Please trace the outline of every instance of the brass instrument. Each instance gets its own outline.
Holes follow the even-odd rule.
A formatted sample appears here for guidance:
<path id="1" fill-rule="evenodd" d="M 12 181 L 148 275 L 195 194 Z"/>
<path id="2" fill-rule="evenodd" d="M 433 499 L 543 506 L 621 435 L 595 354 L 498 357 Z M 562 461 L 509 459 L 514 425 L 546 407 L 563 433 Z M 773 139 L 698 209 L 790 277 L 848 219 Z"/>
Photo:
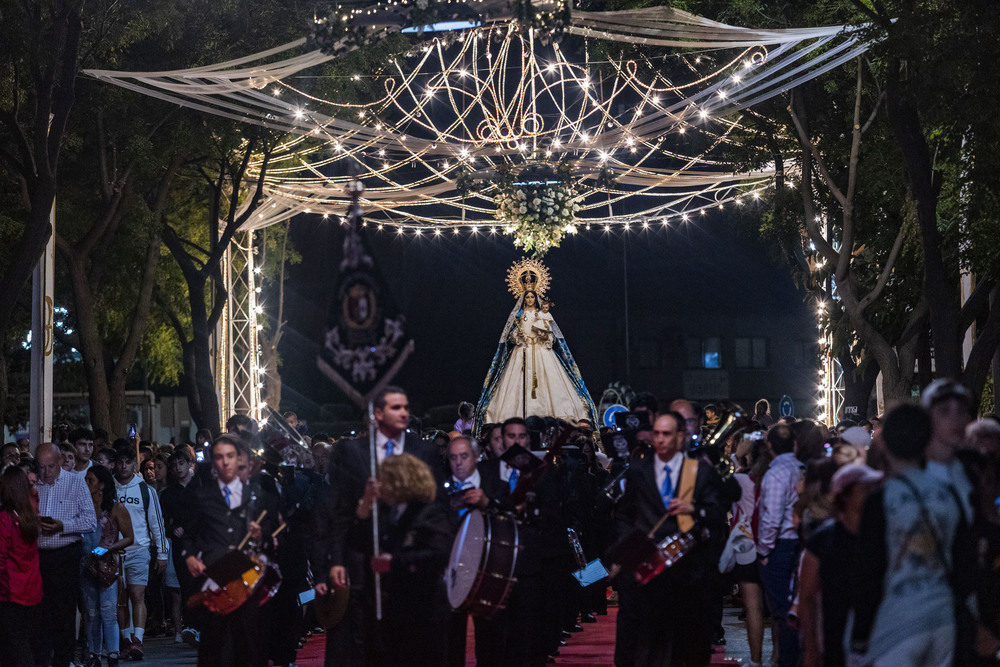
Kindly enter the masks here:
<path id="1" fill-rule="evenodd" d="M 741 420 L 745 415 L 741 407 L 733 403 L 726 403 L 719 406 L 720 417 L 715 425 L 689 453 L 693 456 L 703 454 L 708 458 L 720 476 L 724 481 L 729 479 L 735 472 L 735 466 L 731 458 L 725 455 L 726 440 L 737 430 L 741 427 Z M 718 461 L 712 460 L 714 452 L 718 457 Z"/>
<path id="2" fill-rule="evenodd" d="M 587 566 L 587 561 L 577 532 L 572 528 L 567 528 L 567 536 L 570 544 L 573 550 L 574 556 L 578 570 L 584 570 Z"/>
<path id="3" fill-rule="evenodd" d="M 616 505 L 621 499 L 624 494 L 624 486 L 622 482 L 630 466 L 627 465 L 602 488 L 602 493 Z"/>

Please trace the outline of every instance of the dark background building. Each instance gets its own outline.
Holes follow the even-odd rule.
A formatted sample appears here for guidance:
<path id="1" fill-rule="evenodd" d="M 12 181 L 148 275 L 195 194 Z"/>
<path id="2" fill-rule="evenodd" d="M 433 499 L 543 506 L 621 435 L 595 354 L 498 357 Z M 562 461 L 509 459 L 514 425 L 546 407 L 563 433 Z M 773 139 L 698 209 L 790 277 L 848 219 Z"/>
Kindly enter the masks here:
<path id="1" fill-rule="evenodd" d="M 666 401 L 680 395 L 704 402 L 731 398 L 747 407 L 763 396 L 775 403 L 785 393 L 794 399 L 797 416 L 815 415 L 817 385 L 816 326 L 813 312 L 783 266 L 778 265 L 759 241 L 738 236 L 719 213 L 661 227 L 584 231 L 568 237 L 543 259 L 552 276 L 553 311 L 596 403 L 610 381 L 627 381 L 637 391 L 651 391 Z M 462 230 L 460 235 L 400 235 L 389 230 L 365 230 L 376 261 L 417 346 L 395 382 L 409 389 L 415 414 L 464 400 L 476 402 L 514 298 L 506 291 L 506 271 L 522 255 L 507 236 Z M 334 293 L 344 228 L 336 221 L 305 217 L 292 224 L 293 239 L 304 260 L 290 270 L 286 294 L 289 326 L 280 348 L 284 406 L 315 423 L 347 420 L 359 414 L 315 366 Z M 629 359 L 626 364 L 626 300 L 628 316 Z"/>

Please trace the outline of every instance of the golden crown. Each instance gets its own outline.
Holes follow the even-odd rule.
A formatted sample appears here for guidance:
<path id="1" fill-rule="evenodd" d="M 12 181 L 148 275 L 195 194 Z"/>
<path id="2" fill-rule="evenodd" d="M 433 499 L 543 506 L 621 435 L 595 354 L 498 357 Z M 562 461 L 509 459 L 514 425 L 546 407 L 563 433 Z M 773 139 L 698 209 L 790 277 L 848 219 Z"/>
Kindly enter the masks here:
<path id="1" fill-rule="evenodd" d="M 539 260 L 523 258 L 519 261 L 514 263 L 508 271 L 507 281 L 510 292 L 519 298 L 527 291 L 534 291 L 539 297 L 547 291 L 550 281 L 550 276 L 547 268 Z"/>

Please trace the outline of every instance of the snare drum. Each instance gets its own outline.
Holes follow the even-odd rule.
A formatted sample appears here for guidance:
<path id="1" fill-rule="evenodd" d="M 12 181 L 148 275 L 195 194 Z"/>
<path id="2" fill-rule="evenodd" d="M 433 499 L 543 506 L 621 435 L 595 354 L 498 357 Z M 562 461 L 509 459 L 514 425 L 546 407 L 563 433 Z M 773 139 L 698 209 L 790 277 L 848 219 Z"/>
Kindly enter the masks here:
<path id="1" fill-rule="evenodd" d="M 517 524 L 512 516 L 503 514 L 485 514 L 477 510 L 470 510 L 462 522 L 454 542 L 446 575 L 446 582 L 449 602 L 453 609 L 466 611 L 471 615 L 488 619 L 503 608 L 515 581 L 514 574 L 519 548 Z"/>

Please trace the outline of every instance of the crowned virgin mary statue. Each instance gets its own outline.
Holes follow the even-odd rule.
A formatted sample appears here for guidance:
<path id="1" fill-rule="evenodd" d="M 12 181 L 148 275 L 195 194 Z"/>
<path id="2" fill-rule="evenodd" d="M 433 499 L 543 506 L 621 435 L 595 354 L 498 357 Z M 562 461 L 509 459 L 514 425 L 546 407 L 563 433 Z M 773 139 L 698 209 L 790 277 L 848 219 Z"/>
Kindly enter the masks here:
<path id="1" fill-rule="evenodd" d="M 536 260 L 524 259 L 513 265 L 508 274 L 508 286 L 517 299 L 504 328 L 477 407 L 476 416 L 477 428 L 486 423 L 498 423 L 512 417 L 549 416 L 574 421 L 587 418 L 596 424 L 596 409 L 566 342 L 550 311 L 551 303 L 545 296 L 550 279 L 547 268 Z"/>

